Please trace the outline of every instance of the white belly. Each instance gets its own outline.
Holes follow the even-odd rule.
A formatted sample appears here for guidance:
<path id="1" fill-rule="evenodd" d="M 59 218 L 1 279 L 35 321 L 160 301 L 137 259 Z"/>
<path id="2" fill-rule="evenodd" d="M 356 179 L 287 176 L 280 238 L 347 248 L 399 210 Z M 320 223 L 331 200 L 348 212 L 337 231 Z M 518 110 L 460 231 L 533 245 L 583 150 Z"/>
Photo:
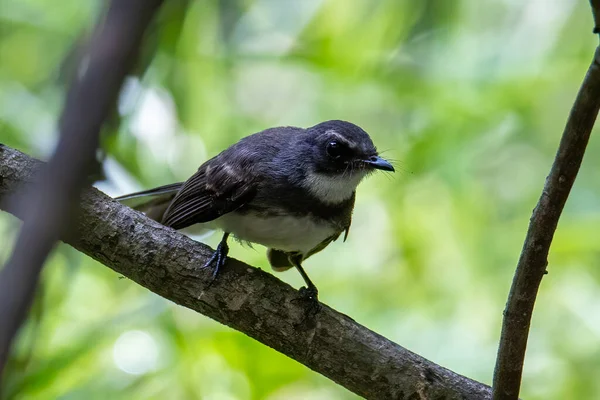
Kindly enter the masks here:
<path id="1" fill-rule="evenodd" d="M 244 215 L 233 212 L 224 215 L 211 223 L 212 226 L 233 234 L 237 239 L 263 245 L 269 248 L 285 251 L 299 251 L 306 254 L 320 243 L 335 233 L 335 229 L 331 225 L 318 223 L 309 217 L 278 216 L 265 218 L 249 214 Z"/>

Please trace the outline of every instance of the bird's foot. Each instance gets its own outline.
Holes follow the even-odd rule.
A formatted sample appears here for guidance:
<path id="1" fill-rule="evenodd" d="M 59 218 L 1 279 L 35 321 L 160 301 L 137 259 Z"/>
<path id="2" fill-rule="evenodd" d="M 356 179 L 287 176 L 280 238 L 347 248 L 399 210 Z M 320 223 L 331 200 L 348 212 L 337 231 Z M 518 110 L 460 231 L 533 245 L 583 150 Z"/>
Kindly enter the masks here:
<path id="1" fill-rule="evenodd" d="M 299 289 L 299 297 L 294 300 L 296 301 L 300 301 L 306 304 L 306 311 L 305 320 L 309 319 L 315 316 L 321 309 L 321 305 L 318 299 L 318 289 L 313 285 L 311 286 L 303 287 Z"/>
<path id="2" fill-rule="evenodd" d="M 301 253 L 294 253 L 289 255 L 289 260 L 292 265 L 294 265 L 306 283 L 306 287 L 302 287 L 299 291 L 300 297 L 296 298 L 295 301 L 303 301 L 307 306 L 304 321 L 305 322 L 309 319 L 315 320 L 312 318 L 320 311 L 321 305 L 318 300 L 318 291 L 316 287 L 312 282 L 302 267 L 301 263 L 303 256 Z"/>
<path id="3" fill-rule="evenodd" d="M 306 287 L 301 287 L 299 290 L 300 297 L 307 300 L 313 300 L 317 302 L 318 302 L 318 289 L 314 286 L 310 286 Z"/>
<path id="4" fill-rule="evenodd" d="M 208 286 L 209 287 L 214 283 L 220 270 L 224 265 L 227 258 L 229 248 L 226 242 L 222 241 L 218 245 L 216 249 L 213 253 L 211 257 L 203 266 L 203 268 L 213 267 L 213 271 L 211 280 Z"/>

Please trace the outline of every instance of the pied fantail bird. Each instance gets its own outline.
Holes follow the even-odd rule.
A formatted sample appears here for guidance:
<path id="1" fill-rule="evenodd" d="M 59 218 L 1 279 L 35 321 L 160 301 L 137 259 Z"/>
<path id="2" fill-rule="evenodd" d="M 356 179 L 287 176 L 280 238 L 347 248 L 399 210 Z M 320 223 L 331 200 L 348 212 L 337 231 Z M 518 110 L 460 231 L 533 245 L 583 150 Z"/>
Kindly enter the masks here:
<path id="1" fill-rule="evenodd" d="M 394 171 L 393 165 L 379 156 L 370 137 L 363 129 L 347 121 L 331 120 L 306 129 L 295 127 L 276 127 L 259 132 L 242 139 L 206 162 L 187 181 L 163 186 L 116 198 L 126 204 L 133 201 L 137 203 L 134 207 L 156 221 L 178 230 L 199 224 L 204 228 L 223 230 L 224 234 L 215 252 L 205 266 L 214 268 L 214 278 L 225 262 L 228 252 L 227 238 L 232 235 L 240 241 L 261 244 L 268 248 L 267 255 L 272 268 L 280 272 L 295 266 L 308 286 L 301 289 L 303 296 L 317 300 L 318 291 L 301 266 L 303 261 L 343 235 L 345 240 L 350 227 L 356 188 L 363 179 L 375 170 Z"/>

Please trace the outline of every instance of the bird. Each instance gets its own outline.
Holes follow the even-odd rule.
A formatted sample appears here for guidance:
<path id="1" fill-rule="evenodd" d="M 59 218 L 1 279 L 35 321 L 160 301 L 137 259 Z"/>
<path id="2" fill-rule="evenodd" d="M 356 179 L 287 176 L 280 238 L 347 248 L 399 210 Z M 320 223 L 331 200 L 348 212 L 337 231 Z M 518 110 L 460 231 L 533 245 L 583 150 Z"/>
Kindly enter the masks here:
<path id="1" fill-rule="evenodd" d="M 222 239 L 204 267 L 213 267 L 213 281 L 224 264 L 229 253 L 228 239 L 230 235 L 242 243 L 259 244 L 267 247 L 267 258 L 273 270 L 278 272 L 296 268 L 306 283 L 300 290 L 301 297 L 318 301 L 318 290 L 301 265 L 306 259 L 321 251 L 342 235 L 345 242 L 349 232 L 358 184 L 366 177 L 377 170 L 394 172 L 394 166 L 379 155 L 371 138 L 362 128 L 350 122 L 331 119 L 308 128 L 285 126 L 267 129 L 243 138 L 206 162 L 186 181 L 166 185 L 115 198 L 126 205 L 134 203 L 133 208 L 144 213 L 150 218 L 176 230 L 184 230 L 192 227 L 223 231 Z"/>

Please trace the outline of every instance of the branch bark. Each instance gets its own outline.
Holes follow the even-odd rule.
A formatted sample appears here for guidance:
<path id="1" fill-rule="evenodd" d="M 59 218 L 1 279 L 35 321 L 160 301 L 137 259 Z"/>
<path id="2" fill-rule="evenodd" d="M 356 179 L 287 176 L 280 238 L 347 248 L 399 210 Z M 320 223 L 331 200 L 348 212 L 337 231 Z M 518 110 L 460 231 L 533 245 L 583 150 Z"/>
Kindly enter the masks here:
<path id="1" fill-rule="evenodd" d="M 313 318 L 306 318 L 304 304 L 298 300 L 298 292 L 272 275 L 233 259 L 229 259 L 215 283 L 208 287 L 212 277 L 211 271 L 200 268 L 212 254 L 210 248 L 153 221 L 92 188 L 84 191 L 75 232 L 65 240 L 69 244 L 114 270 L 167 299 L 203 314 L 235 329 L 292 358 L 359 395 L 372 399 L 491 399 L 491 389 L 487 386 L 462 376 L 435 364 L 373 332 L 346 316 L 326 306 Z M 18 186 L 31 180 L 41 163 L 13 149 L 0 146 L 0 199 L 14 192 Z M 7 209 L 21 218 L 19 209 Z"/>
<path id="2" fill-rule="evenodd" d="M 600 0 L 590 0 L 590 5 L 591 5 L 594 22 L 594 26 L 593 33 L 598 34 L 600 33 Z"/>
<path id="3" fill-rule="evenodd" d="M 553 164 L 547 178 L 540 198 L 533 212 L 524 244 L 518 263 L 504 313 L 501 336 L 493 380 L 493 400 L 516 400 L 519 394 L 528 336 L 534 305 L 541 280 L 546 273 L 547 259 L 552 240 L 562 211 L 578 173 L 590 135 L 600 108 L 600 47 L 598 47 L 572 108 Z M 596 32 L 600 26 L 600 0 L 591 0 Z"/>
<path id="4" fill-rule="evenodd" d="M 12 341 L 30 306 L 44 261 L 58 239 L 66 230 L 72 217 L 71 211 L 94 165 L 95 155 L 98 145 L 100 129 L 114 102 L 147 26 L 162 0 L 115 0 L 110 5 L 105 19 L 98 27 L 88 50 L 86 66 L 82 66 L 83 74 L 70 88 L 59 124 L 60 138 L 52 158 L 40 175 L 34 191 L 21 195 L 26 211 L 23 225 L 10 258 L 0 274 L 0 375 L 4 367 Z"/>

